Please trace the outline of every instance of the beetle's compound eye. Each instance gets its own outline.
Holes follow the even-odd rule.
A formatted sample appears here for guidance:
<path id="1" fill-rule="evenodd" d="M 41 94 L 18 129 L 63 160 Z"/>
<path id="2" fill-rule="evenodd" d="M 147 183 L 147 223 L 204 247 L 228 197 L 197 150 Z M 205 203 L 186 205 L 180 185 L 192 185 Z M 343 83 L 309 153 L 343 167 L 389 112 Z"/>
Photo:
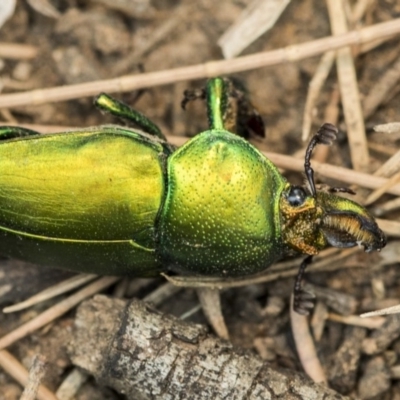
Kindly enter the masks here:
<path id="1" fill-rule="evenodd" d="M 306 199 L 307 195 L 305 191 L 302 187 L 296 186 L 291 186 L 290 190 L 287 196 L 287 200 L 291 206 L 295 207 L 303 205 Z"/>

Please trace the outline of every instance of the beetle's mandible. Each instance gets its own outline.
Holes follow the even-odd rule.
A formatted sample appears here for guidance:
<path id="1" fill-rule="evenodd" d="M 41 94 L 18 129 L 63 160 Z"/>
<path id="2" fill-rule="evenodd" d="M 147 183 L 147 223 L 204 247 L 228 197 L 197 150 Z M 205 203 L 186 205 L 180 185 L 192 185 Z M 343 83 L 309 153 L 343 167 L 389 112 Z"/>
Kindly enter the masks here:
<path id="1" fill-rule="evenodd" d="M 305 169 L 308 185 L 294 186 L 287 182 L 274 164 L 242 137 L 251 132 L 263 135 L 262 120 L 243 94 L 229 79 L 217 78 L 209 80 L 205 91 L 186 94 L 186 101 L 196 97 L 206 98 L 210 129 L 199 134 L 178 149 L 168 143 L 156 125 L 136 111 L 104 94 L 98 96 L 95 102 L 98 107 L 135 124 L 138 128 L 110 125 L 46 135 L 18 127 L 0 127 L 0 254 L 40 264 L 99 274 L 153 276 L 162 271 L 173 271 L 184 274 L 234 277 L 257 273 L 288 254 L 307 254 L 295 286 L 295 309 L 306 314 L 312 306 L 308 294 L 301 290 L 301 274 L 311 257 L 329 245 L 337 247 L 363 246 L 366 251 L 379 250 L 385 246 L 386 238 L 366 209 L 357 203 L 339 196 L 329 190 L 316 190 L 310 160 L 313 148 L 319 143 L 329 144 L 336 138 L 336 127 L 325 123 L 310 142 L 305 159 Z"/>

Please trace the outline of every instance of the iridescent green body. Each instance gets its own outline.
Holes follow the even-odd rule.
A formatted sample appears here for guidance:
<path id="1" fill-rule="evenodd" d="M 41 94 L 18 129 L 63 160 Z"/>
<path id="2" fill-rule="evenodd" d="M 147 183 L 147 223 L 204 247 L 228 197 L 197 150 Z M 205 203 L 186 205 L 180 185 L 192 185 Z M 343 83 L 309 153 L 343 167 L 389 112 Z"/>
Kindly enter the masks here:
<path id="1" fill-rule="evenodd" d="M 164 195 L 165 186 L 163 170 L 163 163 L 169 152 L 167 147 L 144 134 L 119 127 L 105 126 L 89 130 L 39 136 L 31 136 L 20 139 L 0 141 L 0 233 L 1 253 L 37 263 L 104 274 L 116 273 L 123 274 L 133 271 L 141 275 L 146 275 L 159 268 L 155 255 L 155 220 Z"/>
<path id="2" fill-rule="evenodd" d="M 380 249 L 385 245 L 385 238 L 373 219 L 364 208 L 353 202 L 330 193 L 318 192 L 290 185 L 279 172 L 275 165 L 244 139 L 228 131 L 227 127 L 240 125 L 243 132 L 253 127 L 260 132 L 260 118 L 242 98 L 240 104 L 247 104 L 240 114 L 229 104 L 226 79 L 217 78 L 209 81 L 206 92 L 210 129 L 198 135 L 178 150 L 167 143 L 158 127 L 141 114 L 105 95 L 100 95 L 95 102 L 101 108 L 138 125 L 140 129 L 106 126 L 49 135 L 41 135 L 26 129 L 14 127 L 0 127 L 0 253 L 40 264 L 102 274 L 148 276 L 170 270 L 192 275 L 237 276 L 259 272 L 287 254 L 298 253 L 313 255 L 329 244 L 344 248 L 361 243 L 367 250 Z"/>
<path id="3" fill-rule="evenodd" d="M 244 139 L 222 130 L 210 130 L 200 134 L 178 150 L 170 157 L 168 165 L 168 193 L 160 215 L 159 233 L 160 237 L 160 253 L 163 259 L 174 268 L 187 272 L 209 275 L 242 275 L 261 271 L 282 256 L 283 247 L 281 236 L 279 209 L 279 199 L 286 182 L 273 164 Z"/>

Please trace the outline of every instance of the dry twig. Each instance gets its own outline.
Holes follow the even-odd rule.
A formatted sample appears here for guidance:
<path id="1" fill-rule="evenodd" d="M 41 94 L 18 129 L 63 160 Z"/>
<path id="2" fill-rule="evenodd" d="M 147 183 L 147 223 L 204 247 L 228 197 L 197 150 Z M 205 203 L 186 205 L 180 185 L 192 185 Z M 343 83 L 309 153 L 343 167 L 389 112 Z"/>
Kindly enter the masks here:
<path id="1" fill-rule="evenodd" d="M 129 91 L 147 87 L 151 87 L 189 80 L 229 74 L 289 62 L 293 62 L 346 46 L 363 43 L 377 39 L 392 36 L 400 32 L 400 18 L 336 36 L 332 36 L 267 52 L 263 52 L 230 60 L 211 61 L 203 64 L 135 75 L 128 75 L 113 79 L 85 83 L 53 88 L 36 90 L 14 94 L 5 94 L 0 96 L 0 108 L 7 108 L 28 105 L 35 105 L 67 100 L 95 95 L 102 91 L 110 93 Z"/>
<path id="2" fill-rule="evenodd" d="M 221 48 L 225 58 L 229 59 L 234 57 L 241 53 L 244 49 L 264 33 L 272 28 L 291 0 L 253 0 L 242 13 L 239 17 L 218 40 L 218 44 Z"/>
<path id="3" fill-rule="evenodd" d="M 36 57 L 38 53 L 38 48 L 30 45 L 11 43 L 0 42 L 0 58 L 13 59 L 21 60 L 24 59 L 31 59 Z"/>
<path id="4" fill-rule="evenodd" d="M 78 310 L 76 321 L 75 338 L 70 346 L 70 354 L 74 363 L 94 375 L 96 379 L 131 398 L 152 399 L 174 398 L 199 400 L 228 398 L 253 399 L 304 397 L 304 392 L 308 398 L 340 400 L 345 398 L 326 387 L 313 382 L 301 374 L 285 369 L 275 370 L 261 360 L 258 356 L 240 349 L 235 349 L 230 343 L 216 338 L 208 334 L 202 326 L 188 323 L 167 315 L 161 315 L 139 301 L 129 303 L 96 295 L 95 298 L 84 303 Z"/>
<path id="5" fill-rule="evenodd" d="M 369 158 L 367 142 L 365 134 L 365 130 L 363 114 L 361 106 L 357 80 L 353 58 L 350 46 L 337 50 L 337 68 L 343 109 L 346 123 L 348 139 L 351 153 L 351 159 L 355 170 L 360 171 L 368 171 L 369 163 Z M 327 0 L 332 31 L 334 35 L 344 34 L 348 30 L 347 27 L 346 17 L 343 5 L 345 0 Z"/>
<path id="6" fill-rule="evenodd" d="M 47 324 L 65 313 L 87 298 L 111 285 L 121 278 L 115 277 L 103 277 L 76 293 L 48 309 L 31 320 L 11 332 L 0 338 L 0 349 L 3 349 L 9 346 L 13 343 Z"/>
<path id="7" fill-rule="evenodd" d="M 27 384 L 26 384 L 20 400 L 35 400 L 36 398 L 40 383 L 45 373 L 46 369 L 46 359 L 42 356 L 38 355 L 33 358 L 32 364 L 29 371 L 29 376 Z"/>
<path id="8" fill-rule="evenodd" d="M 11 355 L 8 351 L 4 350 L 0 350 L 0 366 L 5 372 L 11 376 L 24 387 L 27 383 L 29 378 L 29 374 L 23 365 L 21 365 L 17 359 Z M 37 395 L 38 400 L 58 400 L 56 397 L 49 389 L 42 385 L 39 385 Z"/>
<path id="9" fill-rule="evenodd" d="M 308 317 L 299 314 L 293 310 L 293 295 L 292 295 L 290 311 L 290 316 L 293 336 L 299 358 L 304 369 L 308 376 L 315 382 L 327 383 L 327 380 L 324 371 L 318 358 L 316 349 L 309 328 Z"/>
<path id="10" fill-rule="evenodd" d="M 400 56 L 391 67 L 387 69 L 387 70 L 371 89 L 368 94 L 365 98 L 363 102 L 364 118 L 367 119 L 372 115 L 381 104 L 387 101 L 393 91 L 393 89 L 400 80 Z"/>
<path id="11" fill-rule="evenodd" d="M 197 293 L 205 316 L 212 327 L 219 337 L 226 340 L 229 340 L 229 335 L 222 312 L 220 298 L 220 292 L 218 289 L 210 288 L 198 288 Z"/>
<path id="12" fill-rule="evenodd" d="M 329 51 L 324 54 L 321 59 L 318 65 L 313 77 L 310 82 L 304 112 L 302 131 L 302 140 L 304 141 L 308 140 L 311 129 L 315 105 L 318 97 L 319 97 L 321 89 L 327 78 L 330 72 L 333 65 L 335 59 L 336 53 L 335 51 Z M 335 121 L 327 121 L 333 123 Z"/>
<path id="13" fill-rule="evenodd" d="M 92 274 L 79 274 L 48 288 L 24 301 L 5 308 L 3 309 L 3 313 L 9 313 L 23 310 L 44 301 L 55 297 L 65 293 L 74 289 L 96 278 L 96 275 Z"/>
<path id="14" fill-rule="evenodd" d="M 155 306 L 156 306 L 161 304 L 169 298 L 173 296 L 181 290 L 181 288 L 179 288 L 167 282 L 159 287 L 142 299 L 144 301 L 150 303 Z"/>
<path id="15" fill-rule="evenodd" d="M 56 397 L 60 400 L 72 400 L 76 398 L 76 395 L 81 387 L 88 379 L 88 375 L 80 369 L 74 368 L 67 376 L 59 387 L 56 393 Z"/>

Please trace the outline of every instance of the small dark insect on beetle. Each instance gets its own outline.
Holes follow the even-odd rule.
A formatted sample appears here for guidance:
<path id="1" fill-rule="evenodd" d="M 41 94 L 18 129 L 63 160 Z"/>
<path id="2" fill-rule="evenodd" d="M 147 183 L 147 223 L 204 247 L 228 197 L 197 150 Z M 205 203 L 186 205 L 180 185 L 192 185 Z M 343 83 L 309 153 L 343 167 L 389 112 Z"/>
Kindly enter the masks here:
<path id="1" fill-rule="evenodd" d="M 325 123 L 310 141 L 305 158 L 305 169 L 308 185 L 304 187 L 292 185 L 281 175 L 275 165 L 244 139 L 226 129 L 228 125 L 233 132 L 239 124 L 242 133 L 252 129 L 260 132 L 261 119 L 244 97 L 238 103 L 240 112 L 233 110 L 231 99 L 231 81 L 220 78 L 210 79 L 205 92 L 210 128 L 196 136 L 178 149 L 167 142 L 157 126 L 140 113 L 104 94 L 97 97 L 95 104 L 102 109 L 135 124 L 138 128 L 108 125 L 46 135 L 18 127 L 0 126 L 0 250 L 2 254 L 40 264 L 99 274 L 118 275 L 153 276 L 163 271 L 173 271 L 188 275 L 233 277 L 258 273 L 288 254 L 307 254 L 296 279 L 294 308 L 305 315 L 312 308 L 311 296 L 301 289 L 301 275 L 313 256 L 329 245 L 337 247 L 363 246 L 366 251 L 379 250 L 385 246 L 385 236 L 367 210 L 359 204 L 328 191 L 316 190 L 310 160 L 311 154 L 316 144 L 329 144 L 336 138 L 336 127 Z"/>

